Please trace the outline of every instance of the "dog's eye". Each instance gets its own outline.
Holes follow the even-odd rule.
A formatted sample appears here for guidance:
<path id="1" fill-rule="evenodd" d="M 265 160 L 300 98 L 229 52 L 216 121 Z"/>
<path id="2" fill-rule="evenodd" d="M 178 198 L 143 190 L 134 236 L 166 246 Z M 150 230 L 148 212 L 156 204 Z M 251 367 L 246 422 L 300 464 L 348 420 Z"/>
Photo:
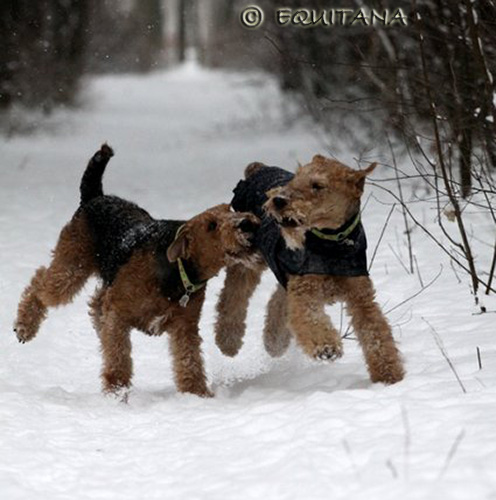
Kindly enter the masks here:
<path id="1" fill-rule="evenodd" d="M 209 232 L 215 231 L 217 228 L 217 222 L 215 221 L 210 221 L 208 225 L 207 230 Z"/>
<path id="2" fill-rule="evenodd" d="M 320 191 L 320 190 L 324 189 L 324 186 L 316 182 L 315 182 L 313 183 L 312 184 L 312 190 L 316 191 Z"/>

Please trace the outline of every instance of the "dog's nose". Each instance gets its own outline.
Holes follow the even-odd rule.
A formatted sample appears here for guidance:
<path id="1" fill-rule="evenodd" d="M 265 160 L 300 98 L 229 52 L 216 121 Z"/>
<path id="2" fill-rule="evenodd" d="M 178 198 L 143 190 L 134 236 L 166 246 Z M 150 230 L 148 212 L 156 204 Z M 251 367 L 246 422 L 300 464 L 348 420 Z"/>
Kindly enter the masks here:
<path id="1" fill-rule="evenodd" d="M 254 233 L 258 227 L 258 223 L 257 225 L 253 220 L 247 219 L 243 219 L 238 226 L 243 232 L 250 233 Z"/>
<path id="2" fill-rule="evenodd" d="M 280 197 L 277 197 L 273 198 L 273 204 L 276 209 L 280 210 L 284 208 L 287 204 L 287 200 L 284 198 Z"/>

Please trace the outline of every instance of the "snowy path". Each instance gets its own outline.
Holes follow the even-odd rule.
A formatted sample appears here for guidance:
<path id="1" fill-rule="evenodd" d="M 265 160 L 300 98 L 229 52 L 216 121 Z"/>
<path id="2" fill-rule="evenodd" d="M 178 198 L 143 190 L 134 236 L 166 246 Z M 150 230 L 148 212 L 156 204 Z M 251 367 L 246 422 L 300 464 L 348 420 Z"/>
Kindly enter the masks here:
<path id="1" fill-rule="evenodd" d="M 0 353 L 0 499 L 6 499 L 275 499 L 481 499 L 496 500 L 496 352 L 494 314 L 474 316 L 467 285 L 459 284 L 447 261 L 442 262 L 430 243 L 418 231 L 412 234 L 423 280 L 429 283 L 444 266 L 440 277 L 427 291 L 388 314 L 407 362 L 407 380 L 393 387 L 371 384 L 355 341 L 345 341 L 346 356 L 331 366 L 309 362 L 294 348 L 282 359 L 274 362 L 264 352 L 261 341 L 264 307 L 275 281 L 267 274 L 250 307 L 248 335 L 242 353 L 233 360 L 223 357 L 212 342 L 213 309 L 222 278 L 211 281 L 201 324 L 207 369 L 217 397 L 210 401 L 174 392 L 166 339 L 133 334 L 135 370 L 134 388 L 127 406 L 100 395 L 98 343 L 87 315 L 86 301 L 94 283 L 71 306 L 52 312 L 34 342 L 19 346 L 11 330 L 19 296 L 35 267 L 47 261 L 60 229 L 77 206 L 79 179 L 89 155 L 106 139 L 117 151 L 104 181 L 106 190 L 140 203 L 156 217 L 186 217 L 228 198 L 246 163 L 257 160 L 292 168 L 318 151 L 326 153 L 306 124 L 282 116 L 280 95 L 274 83 L 259 75 L 239 75 L 205 71 L 188 66 L 177 70 L 145 77 L 106 77 L 91 82 L 84 109 L 58 114 L 50 120 L 52 132 L 0 141 Z M 384 309 L 390 309 L 419 290 L 419 278 L 407 275 L 389 248 L 405 255 L 400 213 L 394 215 L 375 262 L 372 274 Z M 371 249 L 375 245 L 390 207 L 371 198 L 364 216 Z M 464 393 L 437 347 L 428 323 L 438 332 L 464 386 Z M 483 370 L 478 370 L 476 348 L 482 351 Z M 352 154 L 340 158 L 354 166 Z M 339 326 L 339 309 L 333 315 Z"/>

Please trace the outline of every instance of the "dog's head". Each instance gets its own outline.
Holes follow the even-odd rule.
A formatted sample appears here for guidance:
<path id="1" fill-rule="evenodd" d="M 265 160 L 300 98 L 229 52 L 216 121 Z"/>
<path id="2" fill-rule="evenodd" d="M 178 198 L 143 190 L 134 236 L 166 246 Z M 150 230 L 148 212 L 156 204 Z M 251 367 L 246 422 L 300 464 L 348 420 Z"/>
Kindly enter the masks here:
<path id="1" fill-rule="evenodd" d="M 336 229 L 340 227 L 359 210 L 366 177 L 375 169 L 376 163 L 370 165 L 367 169 L 359 171 L 352 169 L 335 160 L 316 155 L 309 164 L 299 167 L 294 177 L 287 185 L 270 190 L 267 194 L 268 199 L 264 206 L 265 210 L 276 219 L 281 226 L 282 234 L 289 248 L 303 248 L 306 231 L 313 228 L 321 229 L 325 228 Z"/>
<path id="2" fill-rule="evenodd" d="M 242 263 L 248 266 L 252 264 L 255 254 L 253 242 L 256 231 L 260 224 L 259 218 L 250 213 L 233 212 L 228 204 L 222 204 L 209 209 L 194 217 L 184 224 L 175 240 L 169 247 L 167 251 L 167 256 L 170 262 L 175 262 L 179 258 L 186 260 L 191 259 L 195 264 L 202 280 L 212 278 L 223 266 L 237 263 Z"/>

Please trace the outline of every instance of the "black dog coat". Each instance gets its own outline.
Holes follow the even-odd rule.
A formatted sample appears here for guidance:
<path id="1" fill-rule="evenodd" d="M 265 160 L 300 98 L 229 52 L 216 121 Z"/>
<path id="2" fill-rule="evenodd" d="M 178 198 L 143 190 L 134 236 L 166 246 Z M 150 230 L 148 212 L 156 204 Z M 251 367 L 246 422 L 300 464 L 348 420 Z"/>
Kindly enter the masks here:
<path id="1" fill-rule="evenodd" d="M 111 286 L 123 266 L 138 252 L 148 252 L 154 260 L 157 283 L 163 295 L 170 300 L 181 302 L 193 292 L 185 287 L 192 285 L 197 290 L 204 285 L 199 280 L 199 274 L 194 264 L 189 259 L 174 264 L 167 259 L 167 250 L 186 221 L 154 219 L 148 212 L 134 203 L 115 196 L 105 195 L 103 191 L 102 180 L 107 164 L 114 153 L 108 145 L 104 144 L 98 152 L 93 155 L 83 175 L 80 186 L 81 202 L 75 216 L 84 216 L 94 245 L 95 258 L 99 274 L 105 286 Z"/>
<path id="2" fill-rule="evenodd" d="M 184 294 L 184 287 L 176 264 L 169 263 L 166 255 L 167 249 L 173 242 L 179 229 L 186 221 L 168 220 L 157 220 L 153 218 L 143 209 L 133 203 L 114 196 L 104 195 L 93 199 L 81 206 L 79 210 L 85 214 L 93 238 L 99 271 L 105 285 L 110 286 L 115 279 L 119 271 L 129 260 L 134 253 L 140 250 L 152 251 L 155 256 L 157 279 L 163 295 L 171 300 L 179 300 Z M 186 260 L 184 264 L 189 278 L 196 282 L 198 278 L 197 270 Z"/>
<path id="3" fill-rule="evenodd" d="M 280 227 L 275 220 L 264 211 L 262 207 L 267 200 L 266 192 L 273 188 L 285 185 L 293 178 L 293 174 L 280 168 L 263 166 L 245 180 L 241 180 L 234 190 L 234 196 L 231 202 L 233 209 L 237 211 L 250 211 L 260 218 L 262 223 L 256 235 L 255 243 L 279 282 L 283 287 L 287 287 L 288 275 L 304 275 L 309 274 L 343 276 L 368 276 L 366 253 L 367 244 L 364 230 L 362 225 L 359 221 L 349 235 L 338 241 L 332 241 L 324 238 L 328 236 L 338 235 L 354 224 L 357 216 L 346 222 L 342 227 L 335 230 L 323 229 L 319 231 L 320 236 L 311 231 L 306 231 L 304 249 L 294 250 L 288 248 L 282 235 Z"/>

